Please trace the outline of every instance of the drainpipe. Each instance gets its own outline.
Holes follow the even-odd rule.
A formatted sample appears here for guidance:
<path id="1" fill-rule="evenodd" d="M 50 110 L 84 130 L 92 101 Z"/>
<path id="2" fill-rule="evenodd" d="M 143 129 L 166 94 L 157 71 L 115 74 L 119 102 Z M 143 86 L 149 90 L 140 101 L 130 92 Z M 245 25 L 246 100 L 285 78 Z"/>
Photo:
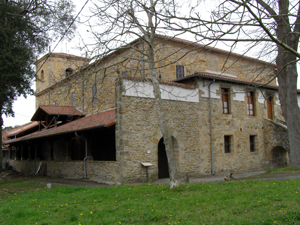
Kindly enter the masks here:
<path id="1" fill-rule="evenodd" d="M 87 154 L 87 139 L 83 137 L 78 135 L 77 132 L 78 131 L 75 131 L 75 135 L 80 138 L 84 139 L 85 143 L 85 151 L 84 166 L 84 177 L 86 180 L 87 176 L 86 166 Z"/>
<path id="2" fill-rule="evenodd" d="M 213 176 L 215 174 L 214 169 L 213 151 L 213 141 L 212 124 L 212 119 L 211 102 L 211 92 L 210 87 L 215 81 L 215 79 L 213 79 L 213 81 L 208 85 L 209 99 L 209 108 L 210 124 L 210 137 L 211 153 L 211 172 Z"/>
<path id="3" fill-rule="evenodd" d="M 33 144 L 28 141 L 27 142 L 27 143 L 34 146 L 35 152 L 34 165 L 34 174 L 36 174 L 36 165 L 37 151 L 36 144 Z"/>

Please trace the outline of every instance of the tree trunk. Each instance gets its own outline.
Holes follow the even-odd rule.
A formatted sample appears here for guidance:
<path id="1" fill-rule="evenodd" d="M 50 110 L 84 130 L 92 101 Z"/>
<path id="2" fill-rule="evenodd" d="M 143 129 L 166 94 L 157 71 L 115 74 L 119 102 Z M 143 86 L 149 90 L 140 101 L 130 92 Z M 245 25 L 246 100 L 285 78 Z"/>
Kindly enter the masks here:
<path id="1" fill-rule="evenodd" d="M 290 166 L 300 166 L 300 115 L 298 103 L 297 98 L 297 76 L 298 78 L 296 62 L 297 57 L 293 54 L 279 45 L 277 45 L 278 51 L 278 55 L 276 61 L 277 66 L 279 71 L 278 77 L 279 89 L 279 95 L 282 113 L 285 119 L 288 130 L 288 135 L 290 148 L 289 150 L 290 162 Z M 276 35 L 278 39 L 292 48 L 297 51 L 299 39 L 299 35 L 294 33 L 291 31 L 285 11 L 287 10 L 286 2 L 282 1 L 280 6 L 281 14 L 282 16 L 277 25 Z"/>
<path id="2" fill-rule="evenodd" d="M 0 110 L 0 174 L 2 171 L 2 163 L 3 159 L 2 144 L 2 127 L 3 123 L 2 114 L 2 110 Z"/>
<path id="3" fill-rule="evenodd" d="M 164 111 L 162 104 L 161 95 L 160 89 L 154 62 L 154 49 L 150 46 L 149 45 L 148 52 L 148 62 L 150 73 L 151 73 L 153 89 L 154 97 L 156 112 L 160 129 L 163 137 L 168 161 L 168 165 L 170 178 L 170 189 L 179 186 L 179 183 L 177 171 L 175 157 L 172 142 L 172 137 L 170 133 L 169 132 L 168 127 L 165 116 Z"/>
<path id="4" fill-rule="evenodd" d="M 297 100 L 297 72 L 296 63 L 292 63 L 288 65 L 284 62 L 288 62 L 281 58 L 289 57 L 285 55 L 292 54 L 290 53 L 280 53 L 279 51 L 279 55 L 284 54 L 285 56 L 277 56 L 277 64 L 278 68 L 282 68 L 282 70 L 279 74 L 278 78 L 279 88 L 279 95 L 281 107 L 282 112 L 285 119 L 288 130 L 288 134 L 290 150 L 289 149 L 290 162 L 290 166 L 300 166 L 300 117 L 299 108 Z"/>

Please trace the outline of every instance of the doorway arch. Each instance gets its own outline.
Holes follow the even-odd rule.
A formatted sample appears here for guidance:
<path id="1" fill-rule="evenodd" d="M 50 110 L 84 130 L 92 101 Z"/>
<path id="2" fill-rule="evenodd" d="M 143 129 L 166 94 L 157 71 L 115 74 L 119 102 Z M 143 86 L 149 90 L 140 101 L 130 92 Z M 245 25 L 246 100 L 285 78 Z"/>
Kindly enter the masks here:
<path id="1" fill-rule="evenodd" d="M 158 145 L 158 178 L 160 179 L 165 178 L 169 178 L 169 172 L 168 161 L 165 146 L 164 142 L 164 138 L 162 137 L 159 142 Z M 178 144 L 176 139 L 172 136 L 172 142 L 174 153 L 175 161 L 177 169 L 178 171 L 179 161 L 179 157 Z"/>
<path id="2" fill-rule="evenodd" d="M 271 166 L 274 168 L 279 168 L 286 167 L 288 164 L 288 155 L 287 150 L 280 146 L 275 146 L 271 151 Z"/>

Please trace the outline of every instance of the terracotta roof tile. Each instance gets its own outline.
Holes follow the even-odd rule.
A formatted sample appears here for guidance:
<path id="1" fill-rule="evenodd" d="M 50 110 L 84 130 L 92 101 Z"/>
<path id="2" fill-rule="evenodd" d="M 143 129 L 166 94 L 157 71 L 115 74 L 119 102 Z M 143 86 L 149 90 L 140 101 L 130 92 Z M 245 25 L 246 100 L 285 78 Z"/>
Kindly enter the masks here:
<path id="1" fill-rule="evenodd" d="M 70 54 L 62 53 L 49 53 L 45 55 L 41 58 L 35 61 L 34 64 L 37 64 L 42 61 L 50 57 L 55 57 L 66 58 L 70 58 L 74 60 L 90 61 L 90 59 L 85 57 L 82 57 Z"/>
<path id="2" fill-rule="evenodd" d="M 260 82 L 256 81 L 252 81 L 240 78 L 226 76 L 218 74 L 216 74 L 205 72 L 200 72 L 202 73 L 198 73 L 174 80 L 172 81 L 174 82 L 178 82 L 190 79 L 196 77 L 208 78 L 213 79 L 230 82 L 246 84 L 246 85 L 257 86 L 269 87 L 270 88 L 278 89 L 278 86 L 276 85 L 271 84 L 267 84 Z"/>
<path id="3" fill-rule="evenodd" d="M 27 131 L 34 128 L 39 126 L 39 123 L 35 121 L 31 122 L 30 122 L 18 127 L 11 130 L 6 133 L 6 135 L 7 137 L 18 136 L 18 135 Z"/>
<path id="4" fill-rule="evenodd" d="M 82 117 L 86 115 L 75 108 L 76 107 L 70 106 L 44 106 L 40 105 L 38 109 L 36 111 L 31 120 L 33 121 L 37 121 L 44 120 L 44 117 L 42 120 L 41 117 L 43 117 L 42 114 L 46 114 L 45 113 L 52 116 L 52 115 L 69 116 L 80 116 Z"/>
<path id="5" fill-rule="evenodd" d="M 85 114 L 76 109 L 74 106 L 40 106 L 38 107 L 45 111 L 48 115 L 71 115 L 71 116 L 75 115 L 84 116 Z"/>
<path id="6" fill-rule="evenodd" d="M 60 126 L 59 127 L 55 127 L 50 129 L 37 132 L 16 139 L 10 140 L 5 142 L 5 144 L 9 144 L 22 141 L 48 137 L 70 133 L 77 131 L 79 132 L 97 128 L 104 126 L 108 127 L 114 125 L 116 121 L 115 120 L 115 109 L 112 109 L 107 111 L 92 115 L 76 120 Z"/>

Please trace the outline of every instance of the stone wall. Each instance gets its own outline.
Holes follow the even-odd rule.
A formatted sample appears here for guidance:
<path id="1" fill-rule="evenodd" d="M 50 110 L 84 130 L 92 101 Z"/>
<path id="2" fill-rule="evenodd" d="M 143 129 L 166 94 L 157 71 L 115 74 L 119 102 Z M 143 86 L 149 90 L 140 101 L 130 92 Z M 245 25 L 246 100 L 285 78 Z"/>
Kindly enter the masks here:
<path id="1" fill-rule="evenodd" d="M 59 161 L 39 161 L 39 159 L 36 163 L 36 168 L 37 170 L 40 162 L 41 162 L 47 165 L 46 171 L 47 176 L 56 177 L 71 178 L 76 179 L 80 179 L 84 178 L 84 165 L 83 161 L 69 161 L 67 162 L 63 161 L 57 162 Z M 118 168 L 118 162 L 98 161 L 87 161 L 87 179 L 94 179 L 100 182 L 115 182 L 115 183 L 119 182 L 119 178 L 117 174 Z M 34 161 L 28 161 L 10 160 L 10 165 L 17 171 L 27 176 L 34 174 Z"/>
<path id="2" fill-rule="evenodd" d="M 26 176 L 28 176 L 34 174 L 34 162 L 33 160 L 31 161 L 12 160 L 9 160 L 10 167 L 11 166 L 12 166 L 14 170 Z M 37 161 L 36 163 L 36 167 L 37 169 L 40 161 Z"/>
<path id="3" fill-rule="evenodd" d="M 267 119 L 266 118 L 263 122 L 265 131 L 264 134 L 265 145 L 266 153 L 265 160 L 266 160 L 265 164 L 266 168 L 273 167 L 272 156 L 272 151 L 276 148 L 280 147 L 281 148 L 285 151 L 285 157 L 281 160 L 285 160 L 288 165 L 289 156 L 288 158 L 289 146 L 287 128 L 285 125 L 280 122 L 274 121 Z"/>
<path id="4" fill-rule="evenodd" d="M 9 158 L 9 150 L 5 150 L 7 149 L 3 150 L 2 149 L 3 159 L 2 157 L 1 167 L 4 168 L 5 168 L 5 165 Z"/>
<path id="5" fill-rule="evenodd" d="M 272 124 L 265 123 L 267 112 L 265 98 L 258 93 L 264 93 L 265 90 L 257 91 L 255 95 L 255 116 L 247 116 L 247 101 L 246 92 L 237 91 L 237 85 L 219 82 L 214 84 L 211 102 L 212 112 L 213 145 L 214 159 L 214 169 L 216 173 L 221 173 L 228 169 L 235 171 L 246 171 L 264 169 L 268 149 L 276 147 L 281 140 L 287 142 L 286 130 L 279 128 Z M 158 144 L 162 137 L 159 127 L 152 98 L 134 97 L 132 93 L 126 97 L 128 88 L 122 80 L 118 80 L 116 93 L 117 123 L 116 127 L 117 149 L 117 161 L 120 161 L 120 176 L 123 182 L 145 181 L 146 177 L 145 169 L 139 163 L 148 161 L 154 165 L 149 168 L 150 177 L 157 178 L 158 170 Z M 209 100 L 207 94 L 207 85 L 200 90 L 199 102 L 191 102 L 168 100 L 162 100 L 170 132 L 178 144 L 178 169 L 180 173 L 187 173 L 191 176 L 198 176 L 206 174 L 211 174 L 212 170 L 210 144 Z M 222 114 L 221 90 L 222 86 L 230 89 L 230 114 Z M 274 118 L 281 118 L 280 107 L 275 95 L 273 103 Z M 225 153 L 224 144 L 224 136 L 231 136 L 231 153 Z M 255 152 L 250 152 L 250 136 L 255 138 Z"/>
<path id="6" fill-rule="evenodd" d="M 53 105 L 56 103 L 59 105 L 71 105 L 72 93 L 75 93 L 75 107 L 87 115 L 89 115 L 113 108 L 115 103 L 114 94 L 115 89 L 114 82 L 118 75 L 125 75 L 133 77 L 150 77 L 147 63 L 129 60 L 129 56 L 137 58 L 141 57 L 138 53 L 131 50 L 124 50 L 94 64 L 67 78 L 59 76 L 63 80 L 56 80 L 57 84 L 49 83 L 37 83 L 40 92 L 36 94 L 36 105 Z M 237 77 L 251 80 L 260 73 L 260 77 L 256 79 L 265 80 L 273 71 L 273 67 L 266 67 L 266 64 L 257 61 L 244 58 L 243 59 L 231 56 L 229 58 L 224 54 L 219 51 L 208 51 L 204 49 L 197 49 L 180 44 L 168 41 L 158 41 L 156 48 L 156 58 L 158 69 L 157 73 L 161 75 L 163 81 L 167 81 L 176 79 L 176 65 L 184 65 L 186 76 L 199 72 L 209 71 L 233 75 Z M 92 88 L 95 83 L 97 88 L 96 101 L 93 101 Z M 56 64 L 50 64 L 59 59 L 54 58 L 47 64 L 50 72 Z M 141 44 L 137 44 L 136 48 L 142 48 Z M 62 73 L 57 70 L 52 73 Z M 62 63 L 59 67 L 61 71 Z M 185 57 L 181 58 L 184 54 Z"/>
<path id="7" fill-rule="evenodd" d="M 170 41 L 161 40 L 157 40 L 158 43 L 156 47 L 156 59 L 163 80 L 172 80 L 176 78 L 176 65 L 181 65 L 185 67 L 185 75 L 191 75 L 195 73 L 209 71 L 232 75 L 248 80 L 261 80 L 265 82 L 269 81 L 272 76 L 274 76 L 274 71 L 275 67 L 273 67 L 269 64 L 263 63 L 261 61 L 240 56 L 235 56 L 231 55 L 228 57 L 227 53 L 224 51 L 216 49 L 212 50 L 213 49 L 198 48 L 190 44 L 178 43 Z M 271 83 L 276 85 L 276 81 L 274 79 Z"/>
<path id="8" fill-rule="evenodd" d="M 107 182 L 105 181 L 118 182 L 118 177 L 115 171 L 118 171 L 118 163 L 111 161 L 112 162 L 104 161 L 87 161 L 87 178 L 92 179 L 97 178 L 97 181 Z M 83 161 L 79 161 L 59 162 L 51 161 L 47 163 L 47 175 L 53 177 L 78 178 L 84 178 L 84 165 Z"/>

